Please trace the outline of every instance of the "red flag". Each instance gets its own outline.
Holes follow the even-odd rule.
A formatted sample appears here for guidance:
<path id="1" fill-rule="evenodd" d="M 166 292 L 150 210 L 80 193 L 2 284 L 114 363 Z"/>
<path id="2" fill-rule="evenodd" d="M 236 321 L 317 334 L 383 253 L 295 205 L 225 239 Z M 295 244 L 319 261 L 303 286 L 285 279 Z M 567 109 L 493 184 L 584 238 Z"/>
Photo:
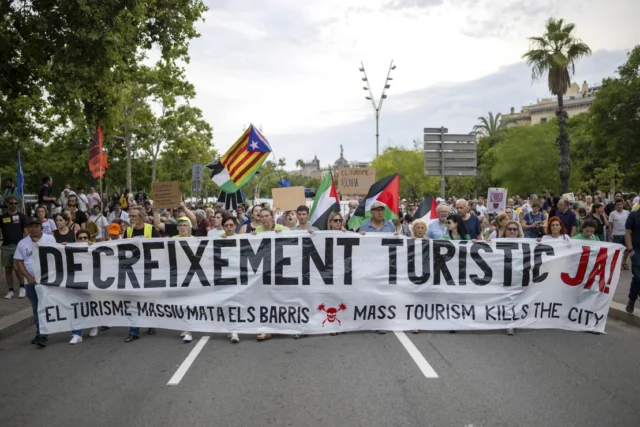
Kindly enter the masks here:
<path id="1" fill-rule="evenodd" d="M 98 125 L 96 132 L 90 143 L 89 150 L 89 168 L 93 178 L 98 178 L 103 179 L 105 171 L 107 167 L 107 157 L 103 150 L 103 134 L 100 125 Z"/>

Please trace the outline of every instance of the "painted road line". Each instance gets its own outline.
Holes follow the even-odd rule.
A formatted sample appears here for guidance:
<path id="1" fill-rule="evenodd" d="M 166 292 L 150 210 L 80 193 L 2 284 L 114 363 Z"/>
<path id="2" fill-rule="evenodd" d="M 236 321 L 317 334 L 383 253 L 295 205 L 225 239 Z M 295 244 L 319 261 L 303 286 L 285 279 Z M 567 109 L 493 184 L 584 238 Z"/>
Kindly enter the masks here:
<path id="1" fill-rule="evenodd" d="M 412 342 L 405 334 L 404 332 L 399 332 L 395 331 L 394 333 L 399 340 L 408 352 L 409 354 L 418 366 L 426 378 L 439 378 L 436 372 Z"/>
<path id="2" fill-rule="evenodd" d="M 179 384 L 182 379 L 201 351 L 204 346 L 210 338 L 210 336 L 202 336 L 199 341 L 192 350 L 166 385 L 175 385 Z"/>

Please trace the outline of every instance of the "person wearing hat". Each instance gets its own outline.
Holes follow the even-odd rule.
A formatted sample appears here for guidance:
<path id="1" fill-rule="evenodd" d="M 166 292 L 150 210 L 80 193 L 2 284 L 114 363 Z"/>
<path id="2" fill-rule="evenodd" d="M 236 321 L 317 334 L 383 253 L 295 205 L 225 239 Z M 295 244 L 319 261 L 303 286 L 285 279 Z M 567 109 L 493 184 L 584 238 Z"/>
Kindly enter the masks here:
<path id="1" fill-rule="evenodd" d="M 16 267 L 23 277 L 26 285 L 26 294 L 32 306 L 34 323 L 36 327 L 37 336 L 30 342 L 44 348 L 47 344 L 48 336 L 40 333 L 38 315 L 38 296 L 35 288 L 36 284 L 35 274 L 33 266 L 33 254 L 35 250 L 34 243 L 57 243 L 53 236 L 43 233 L 42 222 L 37 218 L 29 218 L 26 224 L 29 235 L 18 242 L 14 256 L 16 263 Z"/>
<path id="2" fill-rule="evenodd" d="M 122 229 L 122 228 L 119 223 L 113 222 L 107 227 L 108 240 L 117 240 L 121 239 Z"/>
<path id="3" fill-rule="evenodd" d="M 384 216 L 386 205 L 380 202 L 374 202 L 370 208 L 371 218 L 364 221 L 359 228 L 358 231 L 361 235 L 365 235 L 368 232 L 384 232 L 395 233 L 396 228 L 392 221 L 385 220 Z M 377 330 L 377 334 L 385 334 L 386 330 Z"/>
<path id="4" fill-rule="evenodd" d="M 385 220 L 384 216 L 386 205 L 380 202 L 374 202 L 370 208 L 371 218 L 364 221 L 357 231 L 364 236 L 367 232 L 384 232 L 395 233 L 396 229 L 392 221 Z"/>

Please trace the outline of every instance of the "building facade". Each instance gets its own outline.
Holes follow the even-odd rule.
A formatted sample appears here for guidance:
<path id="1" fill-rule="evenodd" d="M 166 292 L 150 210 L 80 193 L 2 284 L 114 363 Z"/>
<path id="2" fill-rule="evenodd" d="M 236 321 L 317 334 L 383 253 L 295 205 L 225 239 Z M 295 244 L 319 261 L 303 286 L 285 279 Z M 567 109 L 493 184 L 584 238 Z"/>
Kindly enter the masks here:
<path id="1" fill-rule="evenodd" d="M 556 116 L 557 104 L 557 97 L 539 99 L 536 104 L 521 107 L 521 112 L 516 112 L 512 106 L 510 113 L 502 115 L 501 120 L 506 122 L 506 128 L 521 126 L 534 125 L 547 122 Z M 595 99 L 596 94 L 601 85 L 589 87 L 586 81 L 580 86 L 574 82 L 563 96 L 564 108 L 568 115 L 570 117 L 587 112 Z"/>

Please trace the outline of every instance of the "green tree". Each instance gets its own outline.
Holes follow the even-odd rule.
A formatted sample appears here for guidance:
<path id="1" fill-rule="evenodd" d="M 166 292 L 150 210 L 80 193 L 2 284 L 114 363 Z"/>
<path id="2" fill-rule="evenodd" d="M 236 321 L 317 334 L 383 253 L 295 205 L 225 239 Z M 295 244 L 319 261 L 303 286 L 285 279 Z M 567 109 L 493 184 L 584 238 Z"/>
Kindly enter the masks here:
<path id="1" fill-rule="evenodd" d="M 501 113 L 498 113 L 494 116 L 492 112 L 488 112 L 488 117 L 478 117 L 479 124 L 477 124 L 473 127 L 473 131 L 477 133 L 482 136 L 495 136 L 499 132 L 506 126 L 507 122 L 501 119 L 502 115 Z"/>
<path id="2" fill-rule="evenodd" d="M 602 87 L 598 92 L 595 100 L 590 109 L 592 140 L 589 146 L 589 151 L 592 158 L 592 170 L 595 174 L 595 168 L 607 169 L 609 165 L 613 164 L 617 166 L 622 176 L 620 185 L 624 188 L 637 191 L 640 180 L 640 163 L 637 155 L 640 144 L 640 45 L 634 48 L 629 54 L 626 62 L 618 68 L 619 77 L 604 79 Z"/>
<path id="3" fill-rule="evenodd" d="M 424 155 L 422 150 L 407 149 L 402 147 L 387 147 L 382 154 L 376 157 L 372 163 L 372 167 L 376 168 L 376 179 L 379 180 L 385 177 L 396 173 L 400 173 L 400 198 L 416 199 L 424 197 L 429 194 L 439 194 L 439 188 L 440 178 L 436 177 L 424 177 Z"/>
<path id="4" fill-rule="evenodd" d="M 555 143 L 555 121 L 538 125 L 512 128 L 504 130 L 504 138 L 494 146 L 492 177 L 499 186 L 507 188 L 510 194 L 518 194 L 522 195 L 542 192 L 545 188 L 554 189 L 559 188 L 560 182 L 556 167 L 559 155 Z M 580 182 L 580 176 L 576 173 L 571 176 L 571 183 L 576 189 Z"/>
<path id="5" fill-rule="evenodd" d="M 559 128 L 559 134 L 557 138 L 557 143 L 559 154 L 559 173 L 562 193 L 569 191 L 570 167 L 570 142 L 566 127 L 568 116 L 564 109 L 563 96 L 571 83 L 571 74 L 575 74 L 575 64 L 578 59 L 591 53 L 589 46 L 574 36 L 573 31 L 576 25 L 569 23 L 565 24 L 563 19 L 550 18 L 546 23 L 545 31 L 542 36 L 529 38 L 531 45 L 530 50 L 523 55 L 532 70 L 532 79 L 537 80 L 548 74 L 548 87 L 551 93 L 557 96 L 558 104 L 556 115 Z"/>

